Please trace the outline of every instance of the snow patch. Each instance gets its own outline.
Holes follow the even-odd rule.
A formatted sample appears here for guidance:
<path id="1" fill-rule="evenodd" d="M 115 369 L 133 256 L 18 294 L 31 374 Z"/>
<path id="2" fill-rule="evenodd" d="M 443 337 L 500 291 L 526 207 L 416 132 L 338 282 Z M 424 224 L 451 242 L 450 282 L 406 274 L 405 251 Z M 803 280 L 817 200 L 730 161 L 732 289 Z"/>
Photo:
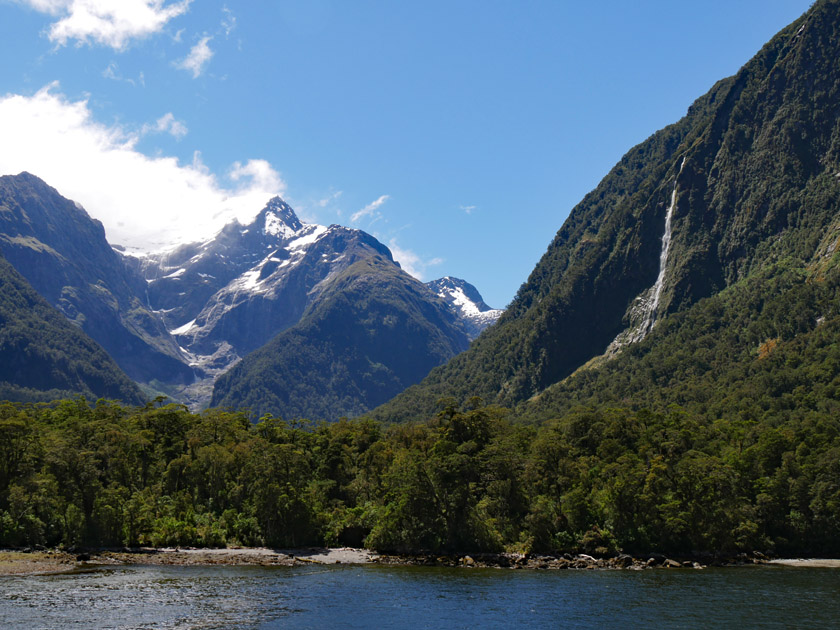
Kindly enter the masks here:
<path id="1" fill-rule="evenodd" d="M 454 306 L 465 315 L 469 316 L 473 316 L 477 315 L 481 312 L 476 304 L 468 298 L 461 287 L 456 287 L 449 290 L 448 294 L 451 298 Z M 445 292 L 440 295 L 445 298 Z"/>
<path id="2" fill-rule="evenodd" d="M 194 319 L 179 327 L 169 331 L 170 334 L 174 336 L 182 335 L 188 332 L 190 329 L 194 327 L 196 320 Z"/>
<path id="3" fill-rule="evenodd" d="M 260 269 L 256 268 L 243 273 L 237 281 L 240 288 L 249 291 L 254 291 L 260 285 Z"/>
<path id="4" fill-rule="evenodd" d="M 179 268 L 179 269 L 163 277 L 166 278 L 177 278 L 184 274 L 187 270 L 184 268 Z"/>
<path id="5" fill-rule="evenodd" d="M 307 225 L 306 228 L 313 228 L 309 233 L 290 242 L 287 246 L 288 249 L 293 250 L 304 248 L 315 242 L 328 231 L 329 227 L 318 225 Z"/>
<path id="6" fill-rule="evenodd" d="M 296 231 L 287 225 L 282 219 L 272 212 L 267 212 L 265 215 L 265 221 L 264 234 L 273 236 L 277 236 L 284 239 L 290 238 L 296 234 Z"/>

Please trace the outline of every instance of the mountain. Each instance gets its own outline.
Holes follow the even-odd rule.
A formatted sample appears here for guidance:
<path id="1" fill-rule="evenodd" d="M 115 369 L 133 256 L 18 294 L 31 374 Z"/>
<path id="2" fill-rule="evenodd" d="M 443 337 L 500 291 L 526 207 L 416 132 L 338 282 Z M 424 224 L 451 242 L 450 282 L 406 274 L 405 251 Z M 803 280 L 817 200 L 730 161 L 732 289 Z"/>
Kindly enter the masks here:
<path id="1" fill-rule="evenodd" d="M 460 401 L 476 395 L 489 402 L 515 407 L 526 417 L 533 405 L 541 406 L 539 416 L 558 414 L 581 393 L 567 389 L 615 372 L 614 365 L 643 360 L 659 346 L 675 349 L 681 334 L 672 322 L 675 315 L 692 319 L 718 294 L 737 304 L 755 289 L 753 283 L 790 273 L 807 286 L 832 281 L 840 227 L 840 128 L 837 124 L 840 95 L 840 6 L 836 0 L 823 0 L 772 40 L 734 76 L 721 81 L 690 107 L 686 116 L 629 151 L 592 192 L 576 206 L 503 316 L 466 351 L 373 414 L 393 420 L 433 415 L 438 399 L 451 396 Z M 761 303 L 755 303 L 738 318 L 726 319 L 718 313 L 708 344 L 728 340 L 731 360 L 746 352 L 756 333 L 747 334 L 751 320 L 761 318 Z M 679 402 L 689 377 L 675 359 L 660 354 L 662 379 L 671 379 L 671 394 L 659 402 Z M 790 326 L 777 336 L 770 325 L 762 342 L 786 344 L 800 334 L 813 334 L 823 315 L 813 316 L 806 329 Z M 625 402 L 639 401 L 644 393 L 626 390 Z"/>
<path id="2" fill-rule="evenodd" d="M 0 251 L 37 292 L 106 349 L 128 375 L 152 393 L 165 393 L 198 409 L 210 402 L 214 380 L 244 357 L 297 324 L 327 298 L 336 303 L 334 284 L 359 262 L 377 262 L 358 278 L 378 276 L 378 282 L 355 282 L 352 299 L 366 300 L 364 290 L 393 295 L 426 302 L 417 312 L 435 315 L 404 334 L 418 334 L 402 343 L 408 353 L 399 360 L 416 361 L 416 370 L 395 367 L 387 386 L 366 381 L 357 387 L 386 388 L 389 397 L 465 347 L 468 342 L 466 328 L 474 335 L 491 317 L 476 321 L 471 309 L 487 310 L 482 301 L 449 306 L 425 286 L 400 293 L 407 278 L 384 245 L 365 232 L 336 225 L 324 226 L 303 223 L 279 196 L 271 200 L 248 226 L 233 221 L 212 238 L 166 252 L 137 257 L 120 254 L 107 242 L 102 224 L 90 218 L 81 206 L 65 198 L 34 175 L 25 173 L 0 178 Z M 345 311 L 347 329 L 370 324 L 363 313 L 352 309 Z M 350 399 L 383 401 L 381 394 L 359 390 Z M 305 326 L 310 342 L 324 349 L 325 340 L 311 337 L 312 330 Z M 312 371 L 306 378 L 319 381 L 324 375 Z M 354 413 L 367 405 L 349 404 Z M 338 310 L 329 311 L 336 326 Z M 441 327 L 431 333 L 426 325 Z M 366 356 L 367 349 L 360 346 L 358 352 Z M 327 347 L 325 357 L 337 351 Z M 316 409 L 308 402 L 300 408 Z"/>
<path id="3" fill-rule="evenodd" d="M 127 404 L 140 405 L 145 400 L 141 391 L 120 369 L 101 347 L 44 300 L 6 260 L 0 258 L 0 384 L 0 400 L 31 401 L 47 401 L 81 395 L 92 401 L 101 398 L 121 400 Z"/>
<path id="4" fill-rule="evenodd" d="M 485 328 L 494 323 L 501 316 L 503 309 L 493 309 L 486 304 L 477 289 L 472 285 L 461 279 L 447 276 L 442 278 L 426 283 L 429 288 L 446 302 L 457 313 L 465 328 L 470 339 L 475 339 Z"/>
<path id="5" fill-rule="evenodd" d="M 398 268 L 388 255 L 378 254 L 356 262 L 335 276 L 299 322 L 250 355 L 215 382 L 212 406 L 248 408 L 256 418 L 268 412 L 286 418 L 334 419 L 361 414 L 389 399 L 427 374 L 429 370 L 467 348 L 468 338 L 448 304 L 434 295 L 427 287 Z"/>
<path id="6" fill-rule="evenodd" d="M 156 380 L 181 383 L 193 382 L 193 370 L 186 364 L 182 353 L 159 319 L 145 304 L 146 282 L 107 242 L 102 224 L 90 218 L 81 206 L 63 197 L 39 178 L 27 173 L 0 177 L 0 252 L 31 285 L 37 292 L 103 347 L 130 377 L 144 384 Z"/>
<path id="7" fill-rule="evenodd" d="M 276 334 L 297 322 L 308 305 L 317 299 L 327 280 L 359 260 L 378 254 L 392 260 L 387 248 L 365 232 L 334 225 L 328 227 L 301 223 L 291 208 L 279 198 L 273 198 L 250 225 L 244 226 L 234 221 L 205 243 L 189 245 L 144 261 L 143 270 L 149 284 L 149 299 L 183 347 L 200 358 L 212 355 L 226 343 L 240 356 L 263 345 Z"/>
<path id="8" fill-rule="evenodd" d="M 196 407 L 209 403 L 214 381 L 244 357 L 249 358 L 220 382 L 212 399 L 227 406 L 244 405 L 275 413 L 332 417 L 358 413 L 380 403 L 465 348 L 469 340 L 494 318 L 472 286 L 457 280 L 460 292 L 467 291 L 476 301 L 463 298 L 460 308 L 410 278 L 393 259 L 390 250 L 366 232 L 337 225 L 323 226 L 301 222 L 289 205 L 275 196 L 247 226 L 234 221 L 209 240 L 136 260 L 137 269 L 147 279 L 149 304 L 159 314 L 200 377 L 196 382 L 170 393 Z M 366 357 L 379 366 L 369 379 L 367 366 L 348 379 L 334 375 L 340 366 Z M 398 343 L 392 319 L 384 315 L 377 321 L 349 301 L 393 312 L 403 337 Z M 402 354 L 380 355 L 382 339 L 391 339 Z M 292 357 L 285 345 L 295 348 L 295 356 L 285 365 L 266 356 Z M 359 333 L 352 341 L 337 334 L 342 329 Z M 306 366 L 301 365 L 298 354 L 310 357 Z M 288 369 L 302 382 L 289 382 Z M 340 356 L 352 347 L 353 357 Z M 333 385 L 314 387 L 327 381 Z"/>

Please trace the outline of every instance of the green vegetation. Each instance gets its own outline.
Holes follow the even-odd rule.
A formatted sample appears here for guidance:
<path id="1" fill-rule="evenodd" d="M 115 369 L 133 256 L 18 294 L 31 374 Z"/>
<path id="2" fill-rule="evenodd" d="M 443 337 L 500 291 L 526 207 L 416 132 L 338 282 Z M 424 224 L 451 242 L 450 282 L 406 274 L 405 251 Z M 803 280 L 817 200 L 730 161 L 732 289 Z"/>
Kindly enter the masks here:
<path id="1" fill-rule="evenodd" d="M 58 398 L 82 395 L 92 398 L 105 397 L 123 400 L 130 404 L 141 404 L 145 399 L 139 389 L 120 369 L 101 347 L 40 297 L 6 260 L 0 258 L 0 385 L 0 399 L 23 401 L 46 401 Z"/>
<path id="2" fill-rule="evenodd" d="M 350 267 L 302 320 L 217 381 L 215 405 L 249 406 L 261 419 L 217 408 L 198 414 L 160 400 L 140 408 L 76 399 L 50 404 L 0 405 L 0 545 L 297 545 L 360 543 L 381 551 L 470 551 L 730 553 L 755 549 L 794 555 L 840 555 L 840 218 L 840 127 L 837 122 L 840 23 L 837 0 L 823 0 L 771 42 L 733 78 L 722 81 L 692 107 L 686 118 L 633 149 L 574 211 L 500 322 L 478 338 L 470 349 L 373 413 L 375 418 L 319 424 L 285 422 L 265 413 L 281 408 L 286 418 L 350 415 L 383 401 L 452 352 L 458 338 L 429 303 L 414 299 L 414 284 L 373 259 Z M 615 357 L 601 356 L 612 340 L 630 325 L 633 304 L 656 280 L 665 212 L 674 189 L 673 238 L 655 326 L 645 340 L 627 346 Z M 428 364 L 406 360 L 405 342 L 422 344 Z"/>
<path id="3" fill-rule="evenodd" d="M 518 417 L 537 422 L 562 415 L 577 406 L 623 405 L 633 408 L 664 409 L 676 403 L 708 423 L 723 419 L 778 426 L 791 417 L 806 418 L 811 414 L 840 415 L 840 273 L 835 269 L 820 272 L 819 278 L 811 271 L 778 265 L 763 270 L 682 312 L 666 317 L 642 343 L 631 346 L 616 358 L 589 369 L 585 368 L 516 408 Z"/>
<path id="4" fill-rule="evenodd" d="M 732 78 L 722 80 L 690 107 L 686 116 L 630 150 L 602 181 L 574 209 L 501 319 L 474 342 L 469 350 L 433 372 L 420 383 L 372 413 L 377 419 L 410 420 L 431 415 L 437 400 L 450 395 L 460 400 L 478 394 L 491 403 L 514 407 L 556 385 L 598 355 L 629 325 L 636 300 L 653 286 L 657 278 L 666 210 L 676 189 L 669 257 L 656 315 L 660 321 L 776 264 L 806 267 L 837 247 L 840 195 L 840 128 L 837 124 L 838 74 L 836 61 L 840 55 L 840 2 L 822 0 L 800 19 L 779 33 Z"/>
<path id="5" fill-rule="evenodd" d="M 362 542 L 372 549 L 396 551 L 588 551 L 732 552 L 758 549 L 790 554 L 840 554 L 840 426 L 836 409 L 789 415 L 775 425 L 737 417 L 712 422 L 675 406 L 661 413 L 620 408 L 578 408 L 539 427 L 510 422 L 504 409 L 483 406 L 476 398 L 461 410 L 450 401 L 429 422 L 384 426 L 368 419 L 294 427 L 269 415 L 252 425 L 244 414 L 213 410 L 195 415 L 179 405 L 157 402 L 135 409 L 100 400 L 92 407 L 83 398 L 50 404 L 0 404 L 0 545 L 270 545 L 278 547 Z"/>

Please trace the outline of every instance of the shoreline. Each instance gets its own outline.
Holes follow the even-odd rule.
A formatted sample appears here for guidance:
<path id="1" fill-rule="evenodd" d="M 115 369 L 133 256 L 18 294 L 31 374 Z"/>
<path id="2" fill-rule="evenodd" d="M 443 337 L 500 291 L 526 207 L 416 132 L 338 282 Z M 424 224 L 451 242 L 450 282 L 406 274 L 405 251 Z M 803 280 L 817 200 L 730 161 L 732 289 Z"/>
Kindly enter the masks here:
<path id="1" fill-rule="evenodd" d="M 656 553 L 635 556 L 621 554 L 608 558 L 597 558 L 585 554 L 554 556 L 534 554 L 494 553 L 459 554 L 383 554 L 359 548 L 325 548 L 317 547 L 296 549 L 246 548 L 233 547 L 214 549 L 186 548 L 164 548 L 100 549 L 77 552 L 58 550 L 0 550 L 0 577 L 56 574 L 106 566 L 155 565 L 186 566 L 283 566 L 290 567 L 318 564 L 326 565 L 335 564 L 397 566 L 421 566 L 545 570 L 579 569 L 590 570 L 704 569 L 708 567 L 758 565 L 821 568 L 840 568 L 840 559 L 799 558 L 795 559 L 769 559 L 759 553 L 721 558 L 672 558 Z"/>

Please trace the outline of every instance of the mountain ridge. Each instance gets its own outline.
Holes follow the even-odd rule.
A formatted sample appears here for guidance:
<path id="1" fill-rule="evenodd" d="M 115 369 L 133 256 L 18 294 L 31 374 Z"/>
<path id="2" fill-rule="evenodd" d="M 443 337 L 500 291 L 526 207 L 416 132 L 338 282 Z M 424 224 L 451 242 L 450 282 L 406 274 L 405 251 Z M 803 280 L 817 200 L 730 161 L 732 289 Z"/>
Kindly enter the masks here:
<path id="1" fill-rule="evenodd" d="M 432 368 L 466 348 L 469 342 L 465 331 L 453 317 L 449 305 L 434 295 L 424 284 L 401 271 L 383 257 L 375 256 L 356 262 L 342 272 L 325 290 L 323 299 L 310 305 L 300 321 L 248 356 L 216 381 L 211 405 L 236 408 L 248 407 L 253 418 L 269 413 L 288 419 L 329 419 L 358 415 L 387 400 L 410 384 L 416 382 Z"/>
<path id="2" fill-rule="evenodd" d="M 281 197 L 272 197 L 248 225 L 233 220 L 210 239 L 143 256 L 130 255 L 108 243 L 102 223 L 92 219 L 80 205 L 65 198 L 33 174 L 0 177 L 0 250 L 40 293 L 77 326 L 94 337 L 151 396 L 166 395 L 199 409 L 211 400 L 214 379 L 296 323 L 329 292 L 334 281 L 356 263 L 374 258 L 393 268 L 392 281 L 403 272 L 387 247 L 362 230 L 335 225 L 325 226 L 304 223 Z M 446 319 L 435 320 L 450 334 L 465 335 L 463 312 L 451 306 Z M 443 354 L 434 354 L 436 365 L 465 347 L 461 338 Z M 425 287 L 421 298 L 440 307 L 439 297 Z M 384 288 L 374 283 L 368 286 L 378 291 Z"/>
<path id="3" fill-rule="evenodd" d="M 279 197 L 273 197 L 247 226 L 233 221 L 208 241 L 180 246 L 174 250 L 138 259 L 134 262 L 147 279 L 149 304 L 164 320 L 200 377 L 196 382 L 170 393 L 200 406 L 209 401 L 214 381 L 251 353 L 259 351 L 276 336 L 297 325 L 331 290 L 336 280 L 357 263 L 375 259 L 381 262 L 376 268 L 382 271 L 387 264 L 398 274 L 405 274 L 386 246 L 365 231 L 336 225 L 325 226 L 301 222 L 292 208 Z M 492 315 L 473 323 L 453 306 L 448 322 L 439 321 L 447 330 L 453 326 L 478 331 L 493 320 Z M 460 339 L 437 361 L 444 361 L 465 346 Z M 435 302 L 440 298 L 428 290 L 422 299 Z M 322 409 L 316 405 L 303 405 L 300 409 Z M 323 345 L 316 339 L 308 337 L 312 343 Z M 251 365 L 268 365 L 263 360 Z M 362 317 L 356 311 L 351 317 Z M 256 382 L 250 374 L 247 381 Z M 383 290 L 374 283 L 370 287 Z M 386 274 L 394 281 L 395 274 Z"/>
<path id="4" fill-rule="evenodd" d="M 19 175 L 0 177 L 0 250 L 6 258 L 42 296 L 107 350 L 131 377 L 141 382 L 162 378 L 184 383 L 192 380 L 192 370 L 184 364 L 180 350 L 158 319 L 139 299 L 145 290 L 145 282 L 108 243 L 101 223 L 91 218 L 80 205 L 63 197 L 38 177 L 25 172 Z"/>

